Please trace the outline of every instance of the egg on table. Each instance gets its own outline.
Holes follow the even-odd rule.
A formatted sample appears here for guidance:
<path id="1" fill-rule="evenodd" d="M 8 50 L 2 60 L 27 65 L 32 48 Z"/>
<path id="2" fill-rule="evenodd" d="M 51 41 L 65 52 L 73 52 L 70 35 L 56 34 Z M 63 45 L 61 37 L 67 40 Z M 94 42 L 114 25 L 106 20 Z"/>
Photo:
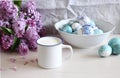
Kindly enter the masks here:
<path id="1" fill-rule="evenodd" d="M 120 44 L 115 44 L 112 48 L 113 52 L 112 50 L 112 54 L 117 55 L 119 55 L 120 53 Z"/>
<path id="2" fill-rule="evenodd" d="M 108 46 L 109 44 L 112 48 L 112 54 L 117 55 L 119 55 L 120 53 L 120 38 L 115 37 L 115 38 L 110 39 L 108 43 Z"/>
<path id="3" fill-rule="evenodd" d="M 120 44 L 120 38 L 113 38 L 109 40 L 108 45 L 110 45 L 112 47 L 116 44 Z"/>
<path id="4" fill-rule="evenodd" d="M 104 57 L 110 56 L 112 52 L 112 48 L 108 45 L 103 45 L 99 48 L 98 52 L 99 56 Z"/>

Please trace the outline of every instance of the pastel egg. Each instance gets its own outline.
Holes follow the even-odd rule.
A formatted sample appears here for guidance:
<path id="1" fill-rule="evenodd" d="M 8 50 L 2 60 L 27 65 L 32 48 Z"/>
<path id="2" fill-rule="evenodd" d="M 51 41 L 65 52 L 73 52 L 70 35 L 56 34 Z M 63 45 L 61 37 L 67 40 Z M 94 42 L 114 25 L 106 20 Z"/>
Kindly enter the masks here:
<path id="1" fill-rule="evenodd" d="M 77 30 L 78 30 L 83 27 L 78 23 L 76 22 L 77 23 L 73 23 L 72 26 L 71 26 L 74 31 Z"/>
<path id="2" fill-rule="evenodd" d="M 89 22 L 89 25 L 94 26 L 96 26 L 95 22 L 92 20 Z"/>
<path id="3" fill-rule="evenodd" d="M 88 16 L 84 16 L 84 19 L 83 20 L 87 23 L 89 23 L 91 21 L 89 17 Z"/>
<path id="4" fill-rule="evenodd" d="M 70 25 L 66 24 L 62 27 L 62 30 L 63 32 L 72 33 L 72 29 Z"/>
<path id="5" fill-rule="evenodd" d="M 95 29 L 94 32 L 95 35 L 102 34 L 103 34 L 103 31 L 100 29 Z"/>
<path id="6" fill-rule="evenodd" d="M 120 44 L 120 38 L 113 38 L 109 40 L 108 44 L 112 47 L 116 44 Z"/>
<path id="7" fill-rule="evenodd" d="M 87 24 L 89 25 L 94 29 L 98 29 L 98 28 L 93 20 L 92 20 Z"/>
<path id="8" fill-rule="evenodd" d="M 76 18 L 80 21 L 79 22 L 82 26 L 86 24 L 90 23 L 91 20 L 86 16 L 84 14 L 83 16 L 79 16 Z"/>
<path id="9" fill-rule="evenodd" d="M 104 57 L 110 56 L 112 52 L 112 48 L 108 45 L 104 45 L 100 47 L 98 51 L 99 56 Z"/>
<path id="10" fill-rule="evenodd" d="M 90 23 L 90 21 L 91 21 L 89 17 L 85 15 L 81 16 L 78 16 L 78 19 L 81 20 L 82 20 L 86 23 Z"/>
<path id="11" fill-rule="evenodd" d="M 72 25 L 74 23 L 80 23 L 76 20 L 71 20 L 67 23 L 70 25 Z"/>
<path id="12" fill-rule="evenodd" d="M 116 44 L 111 48 L 113 49 L 112 54 L 117 55 L 119 55 L 120 53 L 120 44 Z"/>
<path id="13" fill-rule="evenodd" d="M 84 25 L 82 28 L 82 31 L 84 35 L 93 35 L 94 33 L 93 29 L 91 29 L 93 28 L 88 25 Z"/>

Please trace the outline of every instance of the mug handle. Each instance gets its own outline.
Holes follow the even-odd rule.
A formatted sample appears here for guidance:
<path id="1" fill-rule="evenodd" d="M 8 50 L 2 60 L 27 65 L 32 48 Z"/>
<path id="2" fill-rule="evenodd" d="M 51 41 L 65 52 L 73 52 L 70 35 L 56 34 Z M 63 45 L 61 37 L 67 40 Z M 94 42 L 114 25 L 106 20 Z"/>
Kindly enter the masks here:
<path id="1" fill-rule="evenodd" d="M 73 55 L 73 50 L 71 46 L 70 45 L 66 45 L 62 44 L 62 50 L 64 48 L 68 48 L 70 51 L 70 55 L 66 56 L 65 59 L 66 62 L 66 59 L 70 59 Z"/>

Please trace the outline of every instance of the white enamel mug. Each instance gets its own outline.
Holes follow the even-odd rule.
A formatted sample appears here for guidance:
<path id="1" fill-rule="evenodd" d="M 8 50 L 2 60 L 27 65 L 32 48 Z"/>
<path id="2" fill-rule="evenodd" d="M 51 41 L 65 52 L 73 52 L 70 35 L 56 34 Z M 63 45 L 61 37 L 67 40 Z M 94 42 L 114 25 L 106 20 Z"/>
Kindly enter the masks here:
<path id="1" fill-rule="evenodd" d="M 70 49 L 70 53 L 68 58 L 71 58 L 72 54 L 73 56 L 73 51 L 71 46 L 70 45 L 66 45 L 62 44 L 62 40 L 60 38 L 51 36 L 48 36 L 40 38 L 37 40 L 38 48 L 38 65 L 39 63 L 40 67 L 47 68 L 56 68 L 61 66 L 63 61 L 62 52 L 62 48 L 66 48 Z"/>

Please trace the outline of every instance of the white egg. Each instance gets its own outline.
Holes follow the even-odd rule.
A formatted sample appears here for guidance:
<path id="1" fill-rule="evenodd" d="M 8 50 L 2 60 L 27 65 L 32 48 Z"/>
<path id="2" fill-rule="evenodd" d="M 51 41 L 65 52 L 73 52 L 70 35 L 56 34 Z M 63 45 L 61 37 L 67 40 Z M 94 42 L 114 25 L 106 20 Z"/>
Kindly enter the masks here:
<path id="1" fill-rule="evenodd" d="M 78 23 L 77 22 L 72 24 L 72 29 L 75 30 L 75 31 L 80 29 L 81 28 L 83 27 Z"/>
<path id="2" fill-rule="evenodd" d="M 83 21 L 88 24 L 91 22 L 90 18 L 86 16 L 85 15 Z"/>

